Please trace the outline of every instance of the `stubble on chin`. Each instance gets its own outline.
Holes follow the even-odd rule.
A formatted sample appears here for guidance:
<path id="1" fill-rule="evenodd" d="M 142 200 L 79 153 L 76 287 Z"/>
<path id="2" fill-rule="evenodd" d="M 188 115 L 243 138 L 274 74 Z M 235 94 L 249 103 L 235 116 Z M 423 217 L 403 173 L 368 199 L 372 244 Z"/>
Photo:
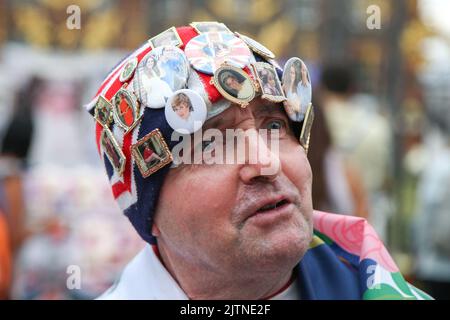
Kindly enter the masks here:
<path id="1" fill-rule="evenodd" d="M 239 234 L 235 259 L 244 265 L 268 272 L 275 272 L 281 268 L 294 267 L 303 257 L 309 248 L 313 234 L 312 219 L 310 219 L 309 214 L 303 214 L 299 209 L 290 220 L 283 223 L 277 228 L 270 230 L 266 233 L 262 232 L 250 232 L 256 230 L 249 226 L 244 225 L 239 231 Z"/>

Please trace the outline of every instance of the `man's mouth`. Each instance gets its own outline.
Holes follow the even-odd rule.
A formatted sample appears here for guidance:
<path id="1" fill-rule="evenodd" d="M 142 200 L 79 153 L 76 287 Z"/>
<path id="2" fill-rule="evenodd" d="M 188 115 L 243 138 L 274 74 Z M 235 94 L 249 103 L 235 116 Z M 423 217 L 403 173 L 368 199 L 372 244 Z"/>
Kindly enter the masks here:
<path id="1" fill-rule="evenodd" d="M 280 208 L 290 204 L 290 203 L 291 202 L 286 199 L 282 199 L 281 201 L 269 203 L 270 204 L 265 205 L 256 211 L 256 214 L 263 213 Z"/>
<path id="2" fill-rule="evenodd" d="M 261 227 L 267 227 L 275 224 L 279 221 L 287 218 L 292 215 L 294 207 L 294 203 L 287 197 L 281 196 L 275 197 L 267 198 L 258 202 L 254 204 L 253 210 L 250 210 L 251 213 L 246 217 L 245 221 L 250 221 L 254 225 L 258 225 Z"/>
<path id="3" fill-rule="evenodd" d="M 269 192 L 261 190 L 259 193 L 250 194 L 243 200 L 242 205 L 244 206 L 236 217 L 237 223 L 247 223 L 250 219 L 252 224 L 259 224 L 260 226 L 265 225 L 265 226 L 276 223 L 281 219 L 286 219 L 296 213 L 298 208 L 296 195 L 289 191 L 283 192 Z"/>

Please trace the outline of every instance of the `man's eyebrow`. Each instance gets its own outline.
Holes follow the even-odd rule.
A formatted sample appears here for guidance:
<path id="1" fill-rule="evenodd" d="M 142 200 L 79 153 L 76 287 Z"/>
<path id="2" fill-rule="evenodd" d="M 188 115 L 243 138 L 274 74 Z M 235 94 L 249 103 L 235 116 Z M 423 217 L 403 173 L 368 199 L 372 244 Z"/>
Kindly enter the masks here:
<path id="1" fill-rule="evenodd" d="M 281 104 L 269 103 L 271 104 L 264 104 L 256 108 L 255 109 L 253 112 L 255 116 L 265 115 L 266 114 L 271 114 L 284 113 L 284 110 Z"/>
<path id="2" fill-rule="evenodd" d="M 229 118 L 224 118 L 219 116 L 215 118 L 207 121 L 206 123 L 206 127 L 211 128 L 218 128 L 222 127 L 226 124 L 233 120 L 228 117 Z"/>
<path id="3" fill-rule="evenodd" d="M 284 114 L 284 110 L 281 104 L 271 103 L 267 103 L 269 104 L 263 104 L 257 108 L 253 111 L 255 117 L 256 116 L 276 114 L 280 114 L 278 113 Z M 218 116 L 209 120 L 205 123 L 205 127 L 210 128 L 219 128 L 224 127 L 231 122 L 232 124 L 236 118 L 232 117 L 220 117 L 220 115 Z"/>

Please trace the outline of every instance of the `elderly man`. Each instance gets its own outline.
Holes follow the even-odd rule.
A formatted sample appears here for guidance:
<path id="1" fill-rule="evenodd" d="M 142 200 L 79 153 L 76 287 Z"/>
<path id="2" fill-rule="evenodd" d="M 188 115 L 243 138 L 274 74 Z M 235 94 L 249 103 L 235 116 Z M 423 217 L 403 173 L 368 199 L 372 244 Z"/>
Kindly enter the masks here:
<path id="1" fill-rule="evenodd" d="M 241 50 L 229 53 L 230 69 L 239 67 L 248 75 L 255 98 L 247 104 L 240 104 L 221 95 L 213 72 L 205 66 L 211 58 L 191 49 L 196 45 L 201 46 L 198 27 L 178 27 L 180 61 L 188 61 L 189 76 L 182 87 L 174 89 L 173 97 L 183 91 L 190 95 L 194 108 L 205 109 L 205 115 L 195 132 L 186 132 L 170 124 L 171 99 L 158 108 L 140 104 L 139 92 L 150 88 L 141 88 L 138 71 L 132 76 L 124 78 L 121 74 L 129 62 L 152 54 L 153 48 L 146 44 L 134 52 L 111 72 L 88 107 L 95 116 L 97 141 L 115 198 L 142 238 L 149 244 L 128 265 L 117 282 L 99 298 L 104 299 L 371 299 L 393 298 L 406 299 L 428 299 L 427 295 L 405 282 L 396 266 L 372 228 L 362 219 L 313 211 L 311 196 L 312 174 L 307 155 L 310 128 L 313 117 L 312 104 L 307 111 L 301 123 L 290 120 L 283 107 L 284 97 L 264 98 L 257 83 L 257 72 L 252 72 L 255 63 L 267 63 L 281 79 L 283 70 L 273 63 L 271 52 L 253 40 L 232 34 L 227 39 Z M 196 134 L 209 131 L 255 133 L 244 136 L 246 149 L 239 161 L 234 158 L 207 164 L 204 157 L 193 164 L 186 155 L 216 152 L 238 148 L 227 140 L 203 136 L 198 144 Z M 111 117 L 98 117 L 96 109 L 99 105 L 104 109 L 119 89 L 127 88 L 133 97 L 130 109 L 139 115 L 131 128 L 122 128 L 114 122 L 115 106 L 110 104 Z M 109 161 L 99 142 L 110 137 L 126 164 L 123 170 Z M 149 167 L 144 165 L 143 147 L 150 142 L 162 160 Z M 268 131 L 269 141 L 263 138 Z"/>

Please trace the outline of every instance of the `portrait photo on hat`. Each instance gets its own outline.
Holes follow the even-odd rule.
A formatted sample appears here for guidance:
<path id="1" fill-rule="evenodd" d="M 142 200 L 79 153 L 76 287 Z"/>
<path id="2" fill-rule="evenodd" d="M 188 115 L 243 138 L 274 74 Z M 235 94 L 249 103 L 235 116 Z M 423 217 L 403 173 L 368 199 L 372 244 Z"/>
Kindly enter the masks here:
<path id="1" fill-rule="evenodd" d="M 252 100 L 255 96 L 255 88 L 252 80 L 248 74 L 241 69 L 233 67 L 228 65 L 224 65 L 215 72 L 214 79 L 214 83 L 216 87 L 223 96 L 229 100 L 236 103 L 241 105 L 245 105 Z"/>
<path id="2" fill-rule="evenodd" d="M 114 118 L 117 124 L 127 131 L 133 128 L 139 120 L 140 105 L 134 93 L 127 90 L 126 86 L 123 86 L 114 96 L 112 102 Z"/>
<path id="3" fill-rule="evenodd" d="M 113 118 L 113 107 L 111 103 L 102 96 L 99 96 L 97 101 L 95 105 L 94 116 L 95 119 L 102 125 L 106 127 L 108 127 L 110 124 Z"/>
<path id="4" fill-rule="evenodd" d="M 159 130 L 156 129 L 141 139 L 135 144 L 132 147 L 132 154 L 143 177 L 146 178 L 159 169 L 168 164 L 172 161 L 172 157 L 170 152 Z"/>
<path id="5" fill-rule="evenodd" d="M 198 33 L 215 32 L 223 32 L 232 33 L 225 24 L 214 21 L 206 21 L 204 22 L 193 22 L 190 24 Z"/>
<path id="6" fill-rule="evenodd" d="M 174 130 L 180 133 L 193 133 L 201 128 L 206 119 L 207 113 L 206 105 L 202 97 L 195 91 L 188 89 L 184 89 L 175 92 L 168 100 L 165 109 L 165 113 L 167 121 Z"/>
<path id="7" fill-rule="evenodd" d="M 188 78 L 189 68 L 189 63 L 186 57 L 182 51 L 176 47 L 172 46 L 162 46 L 151 50 L 140 62 L 137 68 L 135 77 L 132 82 L 133 83 L 134 91 L 138 93 L 139 98 L 142 104 L 147 107 L 156 109 L 164 107 L 168 97 L 175 91 L 184 88 Z"/>
<path id="8" fill-rule="evenodd" d="M 123 172 L 126 160 L 126 159 L 113 134 L 110 130 L 106 129 L 103 132 L 100 140 L 101 142 L 102 149 L 107 158 L 118 175 L 120 176 Z"/>
<path id="9" fill-rule="evenodd" d="M 150 39 L 149 42 L 153 48 L 159 47 L 162 46 L 173 46 L 178 47 L 182 45 L 183 44 L 181 39 L 178 34 L 175 27 L 171 27 L 171 28 Z"/>
<path id="10" fill-rule="evenodd" d="M 293 121 L 302 121 L 309 105 L 312 101 L 312 87 L 310 75 L 305 63 L 300 59 L 294 57 L 287 61 L 284 67 L 283 76 L 283 87 L 287 100 L 285 103 L 286 112 Z"/>
<path id="11" fill-rule="evenodd" d="M 281 102 L 286 100 L 283 91 L 282 86 L 276 72 L 275 67 L 268 63 L 260 62 L 251 65 L 254 69 L 256 77 L 259 83 L 261 90 L 262 98 L 275 102 Z"/>
<path id="12" fill-rule="evenodd" d="M 135 57 L 133 57 L 125 64 L 120 75 L 119 79 L 121 82 L 125 82 L 131 78 L 136 68 L 138 63 L 138 59 Z"/>

